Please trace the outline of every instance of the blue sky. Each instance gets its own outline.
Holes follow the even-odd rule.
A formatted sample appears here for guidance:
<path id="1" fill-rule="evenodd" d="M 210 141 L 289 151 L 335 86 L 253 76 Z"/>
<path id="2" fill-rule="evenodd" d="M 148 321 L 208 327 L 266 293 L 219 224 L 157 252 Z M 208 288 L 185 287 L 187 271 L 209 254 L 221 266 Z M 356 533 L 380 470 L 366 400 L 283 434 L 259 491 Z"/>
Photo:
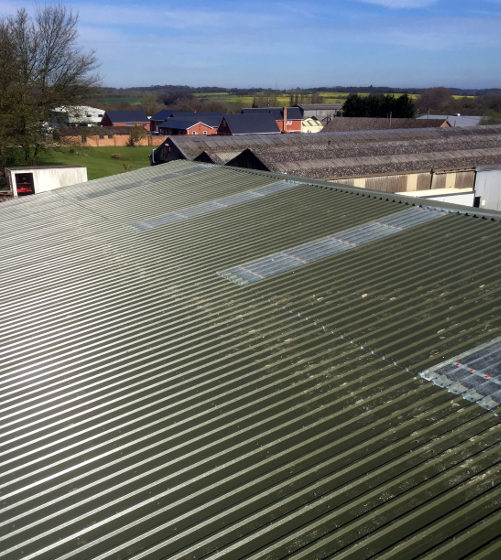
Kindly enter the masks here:
<path id="1" fill-rule="evenodd" d="M 347 85 L 385 85 L 397 87 L 428 87 L 442 85 L 453 87 L 501 87 L 501 0 L 292 0 L 288 1 L 260 0 L 144 0 L 140 1 L 118 0 L 69 0 L 63 3 L 79 14 L 80 43 L 86 48 L 93 48 L 101 64 L 99 71 L 104 85 L 120 87 L 160 84 L 214 85 L 226 87 L 264 87 L 281 88 Z M 34 3 L 10 0 L 0 0 L 0 14 L 5 15 L 23 6 L 32 11 Z"/>

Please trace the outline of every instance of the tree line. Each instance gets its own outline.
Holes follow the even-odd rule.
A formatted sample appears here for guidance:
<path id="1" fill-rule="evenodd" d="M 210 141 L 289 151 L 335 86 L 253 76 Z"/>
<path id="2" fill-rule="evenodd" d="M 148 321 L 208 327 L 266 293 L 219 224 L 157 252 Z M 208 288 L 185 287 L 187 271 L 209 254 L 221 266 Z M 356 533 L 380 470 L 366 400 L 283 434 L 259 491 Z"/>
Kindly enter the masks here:
<path id="1" fill-rule="evenodd" d="M 381 95 L 371 94 L 367 96 L 361 96 L 357 94 L 350 94 L 347 98 L 343 106 L 343 117 L 366 117 L 379 118 L 383 117 L 404 118 L 415 118 L 416 110 L 415 104 L 411 98 L 406 94 L 399 96 L 385 94 Z"/>
<path id="2" fill-rule="evenodd" d="M 41 8 L 32 19 L 24 9 L 19 9 L 15 15 L 0 19 L 0 168 L 17 163 L 34 164 L 46 140 L 48 120 L 53 109 L 60 106 L 82 104 L 99 80 L 93 73 L 96 67 L 96 60 L 93 53 L 82 53 L 77 46 L 77 16 L 61 5 Z"/>

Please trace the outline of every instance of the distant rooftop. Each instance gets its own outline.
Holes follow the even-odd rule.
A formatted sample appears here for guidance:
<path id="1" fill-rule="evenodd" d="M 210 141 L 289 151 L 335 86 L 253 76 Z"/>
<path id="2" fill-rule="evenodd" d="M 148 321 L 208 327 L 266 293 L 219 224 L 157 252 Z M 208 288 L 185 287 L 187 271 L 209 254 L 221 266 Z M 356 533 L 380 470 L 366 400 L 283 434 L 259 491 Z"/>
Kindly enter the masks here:
<path id="1" fill-rule="evenodd" d="M 447 119 L 451 127 L 469 127 L 481 125 L 482 117 L 480 116 L 456 115 L 441 115 L 431 114 L 429 115 L 423 115 L 417 118 L 420 120 L 437 119 Z"/>
<path id="2" fill-rule="evenodd" d="M 141 110 L 113 110 L 109 111 L 106 111 L 105 115 L 113 122 L 137 123 L 145 123 L 149 121 L 149 120 L 145 112 Z"/>
<path id="3" fill-rule="evenodd" d="M 292 134 L 219 136 L 199 138 L 172 138 L 155 150 L 155 162 L 166 161 L 171 152 L 167 152 L 167 146 L 175 146 L 187 160 L 201 158 L 205 161 L 225 164 L 244 153 L 257 159 L 257 168 L 277 172 L 303 175 L 320 179 L 363 176 L 391 173 L 428 172 L 432 169 L 466 169 L 480 166 L 501 164 L 501 125 L 467 128 L 437 128 L 403 129 L 321 133 L 317 134 Z"/>
<path id="4" fill-rule="evenodd" d="M 375 130 L 396 129 L 406 128 L 448 127 L 447 119 L 427 119 L 423 120 L 411 118 L 379 118 L 357 117 L 336 117 L 324 126 L 323 132 Z"/>
<path id="5" fill-rule="evenodd" d="M 267 111 L 263 111 L 256 114 L 247 113 L 233 114 L 224 115 L 222 122 L 222 126 L 225 123 L 233 135 L 250 134 L 254 133 L 269 134 L 280 134 L 274 115 Z"/>

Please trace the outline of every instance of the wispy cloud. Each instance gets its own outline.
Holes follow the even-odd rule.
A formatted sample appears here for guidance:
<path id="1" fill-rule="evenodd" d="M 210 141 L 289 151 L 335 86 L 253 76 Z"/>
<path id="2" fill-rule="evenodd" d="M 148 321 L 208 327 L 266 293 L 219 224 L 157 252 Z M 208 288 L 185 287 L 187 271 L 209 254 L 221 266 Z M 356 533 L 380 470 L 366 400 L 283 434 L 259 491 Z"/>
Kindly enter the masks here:
<path id="1" fill-rule="evenodd" d="M 438 0 L 357 0 L 360 2 L 377 5 L 388 8 L 397 9 L 409 9 L 422 8 L 430 6 L 437 3 Z"/>
<path id="2" fill-rule="evenodd" d="M 195 0 L 174 1 L 132 0 L 64 0 L 66 6 L 79 13 L 80 43 L 84 50 L 93 49 L 100 61 L 104 84 L 112 86 L 145 85 L 156 83 L 186 83 L 191 85 L 262 86 L 288 86 L 387 84 L 424 85 L 439 82 L 455 85 L 496 87 L 500 79 L 495 69 L 500 45 L 501 13 L 497 13 L 501 0 L 477 0 L 471 3 L 448 0 L 315 0 Z M 8 14 L 23 6 L 31 11 L 46 0 L 0 0 L 0 14 Z M 485 81 L 477 81 L 484 71 Z"/>

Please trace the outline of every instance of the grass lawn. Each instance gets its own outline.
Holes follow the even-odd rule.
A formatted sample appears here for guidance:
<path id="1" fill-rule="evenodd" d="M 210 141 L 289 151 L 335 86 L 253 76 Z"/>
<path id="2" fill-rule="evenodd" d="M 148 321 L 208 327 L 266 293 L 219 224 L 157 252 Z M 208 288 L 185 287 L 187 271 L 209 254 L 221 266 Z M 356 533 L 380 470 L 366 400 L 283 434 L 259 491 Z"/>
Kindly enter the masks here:
<path id="1" fill-rule="evenodd" d="M 87 172 L 89 180 L 121 173 L 140 168 L 149 166 L 149 161 L 148 157 L 151 153 L 153 147 L 141 147 L 143 146 L 129 147 L 97 147 L 51 148 L 46 150 L 40 157 L 40 165 L 81 165 L 87 167 Z M 121 160 L 111 156 L 116 154 L 121 156 Z"/>

